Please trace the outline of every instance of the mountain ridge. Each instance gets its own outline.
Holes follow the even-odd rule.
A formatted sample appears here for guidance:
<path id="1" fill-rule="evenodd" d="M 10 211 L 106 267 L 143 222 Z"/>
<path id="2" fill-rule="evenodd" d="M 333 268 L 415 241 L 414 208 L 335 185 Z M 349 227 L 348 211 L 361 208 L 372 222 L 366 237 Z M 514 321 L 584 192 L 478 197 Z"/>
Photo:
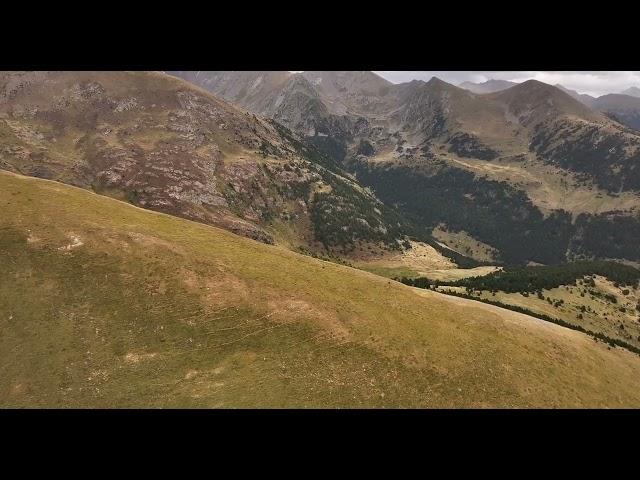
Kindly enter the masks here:
<path id="1" fill-rule="evenodd" d="M 185 75 L 201 82 L 201 88 L 225 87 L 227 95 L 244 93 L 238 108 L 207 99 L 204 90 L 189 92 L 188 83 L 168 83 L 169 75 L 119 74 L 121 84 L 73 80 L 90 74 L 48 74 L 53 78 L 68 78 L 68 90 L 47 94 L 43 74 L 35 74 L 26 90 L 15 90 L 8 80 L 10 110 L 0 124 L 11 144 L 0 158 L 6 168 L 45 177 L 56 171 L 57 178 L 128 198 L 132 201 L 200 219 L 267 241 L 347 256 L 370 255 L 370 247 L 381 254 L 419 240 L 439 249 L 433 233 L 449 227 L 496 252 L 497 263 L 556 263 L 578 258 L 611 258 L 630 261 L 640 260 L 631 240 L 638 226 L 640 171 L 633 167 L 640 152 L 640 134 L 605 115 L 590 109 L 556 87 L 532 80 L 499 92 L 478 95 L 437 79 L 392 85 L 367 72 L 335 72 L 325 75 L 329 93 L 319 91 L 304 75 L 287 72 L 194 72 Z M 158 116 L 154 95 L 169 99 L 170 118 Z M 557 233 L 545 252 L 539 241 L 550 227 Z M 519 240 L 515 246 L 495 236 L 497 230 Z M 178 165 L 190 184 L 178 179 L 171 165 Z M 131 124 L 126 128 L 109 126 L 125 117 Z M 313 71 L 308 78 L 323 83 L 322 75 Z M 616 242 L 600 241 L 615 230 Z M 29 94 L 42 103 L 36 113 Z M 372 95 L 371 86 L 389 89 Z M 519 213 L 512 215 L 503 211 L 507 205 Z M 135 96 L 125 90 L 135 83 Z M 468 215 L 483 218 L 484 226 Z"/>

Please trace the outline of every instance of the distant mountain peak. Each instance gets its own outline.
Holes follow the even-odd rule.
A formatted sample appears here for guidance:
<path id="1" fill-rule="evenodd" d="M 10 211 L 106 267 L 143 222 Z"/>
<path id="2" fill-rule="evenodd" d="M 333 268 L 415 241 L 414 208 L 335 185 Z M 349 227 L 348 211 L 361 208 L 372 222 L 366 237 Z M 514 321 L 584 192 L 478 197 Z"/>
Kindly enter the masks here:
<path id="1" fill-rule="evenodd" d="M 435 85 L 449 85 L 448 83 L 435 76 L 432 76 L 430 80 L 426 83 L 428 84 Z"/>
<path id="2" fill-rule="evenodd" d="M 435 76 L 433 76 L 430 80 L 423 84 L 427 87 L 430 88 L 450 90 L 459 90 L 459 88 L 454 85 L 443 80 Z"/>
<path id="3" fill-rule="evenodd" d="M 552 87 L 552 86 L 546 83 L 534 79 L 530 79 L 520 83 L 519 85 L 524 88 L 536 87 L 543 88 Z"/>
<path id="4" fill-rule="evenodd" d="M 518 84 L 509 90 L 511 92 L 516 93 L 521 96 L 525 95 L 538 96 L 548 96 L 551 98 L 564 98 L 573 100 L 577 100 L 569 93 L 567 89 L 558 87 L 535 79 L 530 79 Z M 500 92 L 504 94 L 508 92 Z"/>
<path id="5" fill-rule="evenodd" d="M 633 86 L 621 92 L 621 94 L 627 95 L 635 97 L 640 97 L 640 88 L 636 87 L 637 86 Z"/>
<path id="6" fill-rule="evenodd" d="M 574 90 L 569 89 L 560 84 L 556 84 L 555 87 L 561 90 L 582 103 L 587 106 L 592 108 L 596 102 L 596 98 L 590 95 L 586 94 L 581 94 Z"/>
<path id="7" fill-rule="evenodd" d="M 582 118 L 586 120 L 602 122 L 605 118 L 601 114 L 594 111 L 579 99 L 575 98 L 569 93 L 555 86 L 536 80 L 531 79 L 521 83 L 509 89 L 493 94 L 494 98 L 509 106 L 510 112 L 521 117 L 521 124 L 534 125 L 546 120 L 560 116 L 573 116 Z"/>

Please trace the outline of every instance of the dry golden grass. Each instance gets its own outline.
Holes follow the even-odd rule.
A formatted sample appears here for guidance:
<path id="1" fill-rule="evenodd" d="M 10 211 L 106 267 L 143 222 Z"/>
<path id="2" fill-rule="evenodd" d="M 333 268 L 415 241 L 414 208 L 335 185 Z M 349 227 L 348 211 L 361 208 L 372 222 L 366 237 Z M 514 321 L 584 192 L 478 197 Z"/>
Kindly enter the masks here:
<path id="1" fill-rule="evenodd" d="M 481 267 L 467 268 L 460 268 L 441 270 L 434 270 L 427 272 L 426 277 L 432 280 L 447 281 L 453 281 L 460 280 L 464 278 L 474 277 L 487 275 L 495 271 L 501 267 L 493 266 L 479 266 Z"/>
<path id="2" fill-rule="evenodd" d="M 491 246 L 475 238 L 463 231 L 456 232 L 444 230 L 441 226 L 434 229 L 432 232 L 433 237 L 447 247 L 463 255 L 474 259 L 481 262 L 494 262 L 498 256 L 497 250 Z"/>
<path id="3" fill-rule="evenodd" d="M 391 278 L 398 277 L 415 277 L 428 274 L 435 270 L 439 271 L 457 268 L 456 264 L 429 245 L 421 242 L 410 241 L 411 248 L 398 252 L 386 252 L 365 257 L 353 262 L 354 266 L 370 272 Z"/>
<path id="4" fill-rule="evenodd" d="M 473 407 L 640 407 L 640 356 L 607 347 L 582 334 L 507 311 L 411 288 L 369 273 L 299 255 L 279 247 L 264 245 L 209 226 L 139 209 L 74 187 L 0 172 L 0 261 L 4 268 L 0 280 L 0 405 L 26 407 Z"/>

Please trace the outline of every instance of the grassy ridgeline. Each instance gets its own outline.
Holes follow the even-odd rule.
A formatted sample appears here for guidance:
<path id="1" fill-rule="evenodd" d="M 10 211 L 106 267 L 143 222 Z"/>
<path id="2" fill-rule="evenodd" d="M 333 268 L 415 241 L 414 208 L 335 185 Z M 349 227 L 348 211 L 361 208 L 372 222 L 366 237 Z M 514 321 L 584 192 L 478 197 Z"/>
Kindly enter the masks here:
<path id="1" fill-rule="evenodd" d="M 151 212 L 58 183 L 0 173 L 0 262 L 3 266 L 0 289 L 0 402 L 1 406 L 174 407 L 411 407 L 640 406 L 640 358 L 627 352 L 610 349 L 582 334 L 507 311 L 410 288 L 367 273 L 254 242 L 208 226 Z"/>

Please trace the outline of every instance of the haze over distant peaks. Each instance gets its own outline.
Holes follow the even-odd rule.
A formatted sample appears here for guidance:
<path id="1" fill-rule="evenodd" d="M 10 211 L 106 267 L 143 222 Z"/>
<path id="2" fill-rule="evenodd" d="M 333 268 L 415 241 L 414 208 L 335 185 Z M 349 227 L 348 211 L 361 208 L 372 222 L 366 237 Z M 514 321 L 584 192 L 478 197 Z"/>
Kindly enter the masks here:
<path id="1" fill-rule="evenodd" d="M 593 108 L 636 130 L 640 130 L 640 96 L 636 97 L 626 94 L 607 94 L 594 100 Z"/>
<path id="2" fill-rule="evenodd" d="M 517 83 L 505 80 L 491 79 L 482 83 L 475 83 L 467 81 L 460 84 L 459 87 L 470 91 L 474 93 L 482 94 L 487 93 L 492 93 L 507 89 L 513 86 L 517 85 Z"/>
<path id="3" fill-rule="evenodd" d="M 554 85 L 560 89 L 567 93 L 575 99 L 588 106 L 593 107 L 596 98 L 590 95 L 586 94 L 581 94 L 574 90 L 569 89 L 559 84 Z"/>
<path id="4" fill-rule="evenodd" d="M 636 97 L 640 97 L 640 88 L 633 86 L 621 92 L 621 94 Z"/>

